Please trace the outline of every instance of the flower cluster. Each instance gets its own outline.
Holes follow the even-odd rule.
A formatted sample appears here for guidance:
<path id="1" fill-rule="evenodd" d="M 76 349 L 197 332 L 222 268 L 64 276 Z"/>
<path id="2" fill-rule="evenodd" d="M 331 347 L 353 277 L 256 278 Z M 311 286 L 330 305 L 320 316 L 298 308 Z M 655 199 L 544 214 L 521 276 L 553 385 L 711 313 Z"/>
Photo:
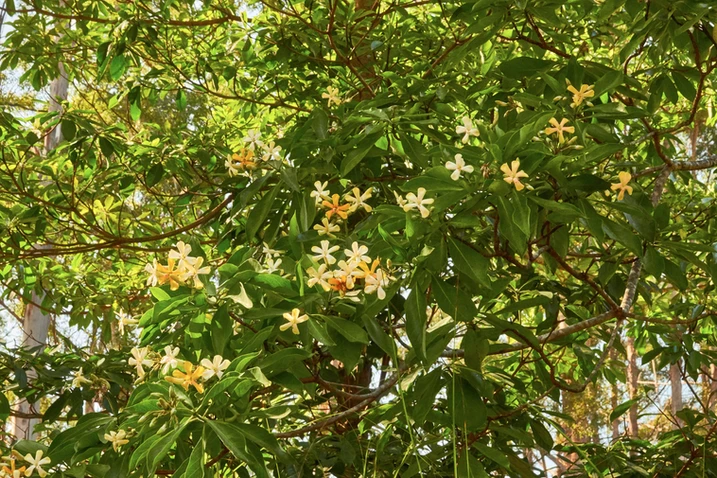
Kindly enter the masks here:
<path id="1" fill-rule="evenodd" d="M 203 284 L 200 279 L 199 275 L 209 274 L 211 269 L 207 266 L 202 267 L 204 259 L 201 257 L 193 257 L 189 255 L 193 248 L 180 240 L 175 246 L 177 250 L 170 251 L 167 265 L 159 264 L 155 258 L 152 264 L 145 265 L 145 271 L 151 274 L 147 280 L 147 285 L 153 286 L 169 284 L 171 290 L 177 290 L 181 284 L 190 285 L 197 289 L 203 288 Z"/>
<path id="2" fill-rule="evenodd" d="M 376 293 L 379 299 L 384 299 L 386 294 L 384 289 L 392 279 L 389 274 L 379 267 L 380 259 L 373 260 L 367 255 L 369 248 L 354 241 L 350 249 L 343 249 L 345 259 L 339 260 L 333 255 L 340 250 L 339 246 L 332 246 L 328 240 L 322 240 L 319 246 L 312 246 L 314 267 L 309 267 L 306 271 L 309 277 L 307 284 L 311 287 L 319 285 L 326 291 L 334 291 L 339 292 L 340 296 L 356 300 L 361 288 L 368 294 Z M 330 269 L 334 264 L 336 268 Z"/>
<path id="3" fill-rule="evenodd" d="M 357 187 L 352 188 L 349 192 L 343 195 L 343 199 L 339 194 L 332 194 L 327 190 L 328 186 L 328 182 L 321 183 L 319 180 L 314 183 L 315 189 L 309 195 L 315 199 L 315 205 L 325 208 L 325 216 L 321 221 L 321 223 L 314 226 L 319 235 L 326 235 L 333 238 L 333 233 L 340 231 L 337 222 L 347 219 L 349 215 L 361 209 L 369 213 L 374 209 L 366 201 L 372 197 L 372 192 L 371 187 L 363 192 Z"/>
<path id="4" fill-rule="evenodd" d="M 180 385 L 187 391 L 190 385 L 203 394 L 203 385 L 197 381 L 201 377 L 205 382 L 215 376 L 221 378 L 224 372 L 229 366 L 231 362 L 216 354 L 212 360 L 202 359 L 199 366 L 194 366 L 191 362 L 179 359 L 180 351 L 178 347 L 165 346 L 163 355 L 151 352 L 149 347 L 131 348 L 132 357 L 128 361 L 129 365 L 135 367 L 139 380 L 147 375 L 144 367 L 159 369 L 167 381 Z M 183 372 L 178 369 L 182 368 Z"/>
<path id="5" fill-rule="evenodd" d="M 43 457 L 44 453 L 42 450 L 37 450 L 34 455 L 30 453 L 23 456 L 18 451 L 13 451 L 13 456 L 3 457 L 2 467 L 0 469 L 0 477 L 5 478 L 19 478 L 23 476 L 29 477 L 35 473 L 42 478 L 48 475 L 48 471 L 43 468 L 43 467 L 51 464 L 51 459 L 47 457 Z M 29 464 L 29 466 L 17 467 L 17 459 L 21 459 Z"/>
<path id="6" fill-rule="evenodd" d="M 228 155 L 225 162 L 225 166 L 230 176 L 246 175 L 250 175 L 252 171 L 262 167 L 268 167 L 268 161 L 282 161 L 281 146 L 276 145 L 273 140 L 265 143 L 261 140 L 261 133 L 254 130 L 249 130 L 243 139 L 245 146 L 240 148 L 239 152 Z"/>

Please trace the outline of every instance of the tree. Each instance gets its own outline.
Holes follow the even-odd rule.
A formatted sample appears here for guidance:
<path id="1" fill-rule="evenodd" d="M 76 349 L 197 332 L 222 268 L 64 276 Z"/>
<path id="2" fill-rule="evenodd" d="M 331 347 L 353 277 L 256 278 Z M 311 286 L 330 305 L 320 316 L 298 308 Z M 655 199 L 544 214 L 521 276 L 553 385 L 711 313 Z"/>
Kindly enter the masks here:
<path id="1" fill-rule="evenodd" d="M 620 0 L 293 2 L 143 2 L 47 0 L 5 3 L 11 26 L 0 59 L 3 70 L 19 69 L 21 81 L 41 92 L 65 68 L 71 91 L 62 109 L 34 114 L 10 104 L 0 116 L 0 256 L 3 305 L 37 306 L 86 334 L 82 341 L 55 324 L 47 348 L 4 347 L 0 369 L 7 394 L 0 394 L 0 415 L 40 419 L 37 441 L 7 439 L 8 469 L 51 469 L 58 476 L 546 476 L 557 473 L 573 476 L 708 476 L 716 470 L 717 416 L 696 391 L 671 411 L 668 393 L 646 386 L 639 374 L 668 373 L 675 388 L 696 390 L 695 381 L 715 363 L 714 313 L 715 243 L 711 98 L 717 57 L 714 33 L 717 9 L 697 2 Z M 59 129 L 65 140 L 43 153 L 43 137 Z M 32 413 L 18 413 L 16 401 L 44 404 Z M 649 430 L 655 413 L 675 425 Z"/>

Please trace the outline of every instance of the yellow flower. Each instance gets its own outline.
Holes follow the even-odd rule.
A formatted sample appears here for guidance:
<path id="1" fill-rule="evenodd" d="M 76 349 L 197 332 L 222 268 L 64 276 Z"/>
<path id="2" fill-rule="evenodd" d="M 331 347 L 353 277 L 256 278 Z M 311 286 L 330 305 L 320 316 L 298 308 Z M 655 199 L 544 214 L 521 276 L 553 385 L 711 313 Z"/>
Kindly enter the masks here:
<path id="1" fill-rule="evenodd" d="M 504 174 L 504 181 L 510 184 L 514 184 L 516 190 L 521 191 L 525 186 L 521 183 L 520 179 L 529 177 L 528 174 L 521 170 L 519 170 L 520 166 L 520 161 L 516 159 L 511 164 L 510 168 L 507 163 L 502 165 L 500 169 Z"/>
<path id="2" fill-rule="evenodd" d="M 348 215 L 348 211 L 352 205 L 348 204 L 339 205 L 340 196 L 337 194 L 332 195 L 332 202 L 328 201 L 323 201 L 322 205 L 328 209 L 326 212 L 326 218 L 330 219 L 332 215 L 336 214 L 343 219 L 347 219 Z"/>
<path id="3" fill-rule="evenodd" d="M 166 266 L 159 264 L 156 266 L 158 282 L 161 285 L 169 283 L 171 290 L 177 290 L 182 280 L 183 271 L 175 268 L 175 259 L 168 259 L 168 263 Z"/>
<path id="4" fill-rule="evenodd" d="M 618 174 L 619 182 L 611 185 L 611 190 L 615 191 L 618 190 L 620 191 L 618 195 L 618 200 L 622 200 L 626 191 L 630 196 L 634 189 L 630 186 L 628 184 L 632 177 L 630 173 L 625 171 L 623 171 Z"/>
<path id="5" fill-rule="evenodd" d="M 371 188 L 368 189 L 362 194 L 358 187 L 354 187 L 351 193 L 346 194 L 344 198 L 347 201 L 351 203 L 350 212 L 355 211 L 362 207 L 366 212 L 372 212 L 372 206 L 368 205 L 365 201 L 372 197 L 372 192 Z"/>
<path id="6" fill-rule="evenodd" d="M 299 334 L 298 324 L 302 323 L 310 319 L 307 314 L 300 315 L 300 311 L 298 308 L 294 308 L 291 312 L 284 313 L 283 316 L 287 321 L 287 323 L 283 324 L 279 327 L 280 331 L 284 331 L 291 328 L 293 333 L 297 335 Z"/>
<path id="7" fill-rule="evenodd" d="M 575 128 L 571 126 L 565 126 L 568 122 L 568 118 L 564 118 L 559 122 L 554 118 L 550 118 L 549 122 L 553 127 L 549 127 L 545 129 L 545 134 L 549 135 L 555 133 L 559 134 L 558 135 L 560 145 L 565 142 L 564 133 L 575 133 Z"/>
<path id="8" fill-rule="evenodd" d="M 4 465 L 0 471 L 3 475 L 9 478 L 19 478 L 25 475 L 26 470 L 24 466 L 20 468 L 16 468 L 15 464 L 16 462 L 14 458 L 10 460 L 10 467 Z"/>
<path id="9" fill-rule="evenodd" d="M 203 385 L 197 381 L 205 373 L 205 368 L 201 366 L 194 367 L 192 363 L 188 361 L 184 361 L 184 373 L 179 370 L 173 370 L 172 377 L 166 376 L 165 380 L 182 386 L 185 390 L 188 390 L 190 385 L 194 387 L 199 393 L 203 393 L 204 389 Z"/>
<path id="10" fill-rule="evenodd" d="M 328 220 L 325 216 L 322 220 L 321 224 L 314 225 L 313 229 L 317 230 L 319 235 L 326 235 L 329 237 L 334 237 L 332 233 L 341 231 L 338 225 L 330 223 L 329 218 Z"/>
<path id="11" fill-rule="evenodd" d="M 580 105 L 587 98 L 593 97 L 595 93 L 593 90 L 593 86 L 591 85 L 582 84 L 579 90 L 574 87 L 575 86 L 569 85 L 567 89 L 569 92 L 573 93 L 573 101 L 570 106 L 574 108 Z"/>
<path id="12" fill-rule="evenodd" d="M 254 151 L 250 149 L 246 149 L 242 148 L 240 152 L 232 154 L 225 163 L 230 176 L 236 176 L 240 172 L 255 169 L 258 165 L 254 158 Z"/>

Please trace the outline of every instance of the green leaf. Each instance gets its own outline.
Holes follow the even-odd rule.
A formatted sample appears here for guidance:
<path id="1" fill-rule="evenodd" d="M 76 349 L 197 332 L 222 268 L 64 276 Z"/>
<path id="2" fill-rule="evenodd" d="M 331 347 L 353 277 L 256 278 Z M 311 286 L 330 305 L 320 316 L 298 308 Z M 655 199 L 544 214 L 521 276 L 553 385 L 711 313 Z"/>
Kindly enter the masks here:
<path id="1" fill-rule="evenodd" d="M 146 177 L 146 183 L 148 187 L 152 187 L 160 182 L 164 174 L 164 166 L 160 163 L 155 163 L 148 171 Z"/>
<path id="2" fill-rule="evenodd" d="M 72 121 L 67 119 L 63 119 L 61 123 L 61 129 L 62 135 L 65 140 L 70 141 L 74 139 L 76 134 L 77 129 L 77 125 Z"/>
<path id="3" fill-rule="evenodd" d="M 455 267 L 461 272 L 467 275 L 474 280 L 487 288 L 491 288 L 491 281 L 487 272 L 490 264 L 489 260 L 472 248 L 465 244 L 450 237 L 448 242 L 450 255 L 454 262 Z"/>
<path id="4" fill-rule="evenodd" d="M 110 65 L 110 76 L 113 81 L 117 80 L 124 75 L 127 68 L 127 61 L 123 54 L 118 56 L 114 57 Z"/>
<path id="5" fill-rule="evenodd" d="M 518 57 L 503 62 L 499 67 L 502 73 L 510 78 L 519 79 L 527 76 L 530 77 L 542 71 L 548 70 L 555 63 L 552 61 L 528 57 Z"/>
<path id="6" fill-rule="evenodd" d="M 489 447 L 481 442 L 476 442 L 472 445 L 483 455 L 496 463 L 505 469 L 510 469 L 510 463 L 507 456 L 501 451 L 494 448 Z"/>
<path id="7" fill-rule="evenodd" d="M 269 478 L 269 474 L 263 461 L 259 462 L 253 454 L 247 448 L 247 443 L 244 434 L 241 429 L 234 425 L 216 420 L 209 420 L 205 422 L 216 434 L 233 455 L 240 460 L 246 463 L 259 478 Z"/>
<path id="8" fill-rule="evenodd" d="M 639 398 L 634 398 L 622 403 L 615 408 L 610 414 L 609 421 L 612 422 L 624 414 L 635 404 L 639 403 Z"/>
<path id="9" fill-rule="evenodd" d="M 426 325 L 427 321 L 425 293 L 419 289 L 415 283 L 405 303 L 406 325 L 406 332 L 415 354 L 420 360 L 425 361 L 426 357 Z"/>
<path id="10" fill-rule="evenodd" d="M 535 419 L 530 419 L 530 426 L 534 437 L 537 444 L 545 450 L 548 451 L 552 450 L 554 443 L 552 436 L 546 427 L 539 421 Z"/>
<path id="11" fill-rule="evenodd" d="M 226 305 L 221 305 L 214 314 L 209 327 L 214 353 L 223 356 L 225 348 L 231 339 L 233 334 L 233 321 L 228 312 Z"/>
<path id="12" fill-rule="evenodd" d="M 351 342 L 355 342 L 359 343 L 368 344 L 369 342 L 368 336 L 366 332 L 363 328 L 352 322 L 347 320 L 332 316 L 321 316 L 331 328 L 335 330 Z"/>
<path id="13" fill-rule="evenodd" d="M 470 295 L 456 285 L 447 282 L 441 279 L 433 277 L 432 283 L 432 294 L 441 310 L 446 314 L 452 317 L 457 321 L 462 322 L 468 322 L 473 320 L 477 314 L 477 310 Z"/>
<path id="14" fill-rule="evenodd" d="M 186 94 L 183 89 L 179 89 L 177 92 L 176 96 L 176 100 L 177 108 L 181 111 L 182 111 L 186 108 L 187 104 L 187 98 Z"/>
<path id="15" fill-rule="evenodd" d="M 249 239 L 253 238 L 262 227 L 266 225 L 265 222 L 272 208 L 275 199 L 281 188 L 281 184 L 278 184 L 264 195 L 256 204 L 252 209 L 247 219 L 246 234 Z"/>
<path id="16" fill-rule="evenodd" d="M 182 476 L 186 478 L 204 478 L 206 469 L 205 466 L 204 440 L 199 440 L 199 442 L 194 445 L 185 470 Z"/>

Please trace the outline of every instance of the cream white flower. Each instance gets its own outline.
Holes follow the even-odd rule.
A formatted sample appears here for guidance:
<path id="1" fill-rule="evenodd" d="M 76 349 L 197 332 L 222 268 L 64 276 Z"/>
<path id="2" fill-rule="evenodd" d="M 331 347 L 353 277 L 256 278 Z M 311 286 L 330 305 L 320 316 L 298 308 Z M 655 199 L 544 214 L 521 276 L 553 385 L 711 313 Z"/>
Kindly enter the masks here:
<path id="1" fill-rule="evenodd" d="M 339 91 L 337 87 L 327 86 L 327 92 L 322 94 L 322 99 L 327 99 L 327 105 L 330 107 L 333 102 L 337 106 L 342 103 L 342 99 L 339 95 Z"/>
<path id="2" fill-rule="evenodd" d="M 406 199 L 400 195 L 395 191 L 393 191 L 396 201 L 399 206 L 403 208 L 406 204 Z"/>
<path id="3" fill-rule="evenodd" d="M 247 131 L 246 135 L 243 139 L 244 142 L 248 143 L 248 148 L 253 151 L 253 150 L 262 148 L 263 144 L 261 140 L 261 133 L 258 131 L 252 129 Z"/>
<path id="4" fill-rule="evenodd" d="M 276 257 L 280 256 L 285 252 L 283 251 L 271 249 L 271 247 L 265 242 L 264 241 L 262 248 L 262 254 L 269 257 Z"/>
<path id="5" fill-rule="evenodd" d="M 430 214 L 430 210 L 425 206 L 434 203 L 434 199 L 424 199 L 426 192 L 425 188 L 419 187 L 416 194 L 412 193 L 408 193 L 406 196 L 406 203 L 402 208 L 407 212 L 414 208 L 418 210 L 423 218 L 427 218 Z"/>
<path id="6" fill-rule="evenodd" d="M 327 240 L 323 240 L 320 242 L 320 246 L 313 246 L 310 250 L 317 255 L 312 256 L 314 261 L 319 262 L 322 260 L 329 265 L 333 265 L 337 260 L 332 254 L 341 248 L 338 246 L 330 246 L 330 242 Z"/>
<path id="7" fill-rule="evenodd" d="M 115 452 L 118 451 L 119 447 L 128 443 L 127 434 L 124 430 L 120 430 L 116 431 L 111 431 L 104 435 L 104 439 L 111 443 L 113 448 Z"/>
<path id="8" fill-rule="evenodd" d="M 171 250 L 168 255 L 168 259 L 174 259 L 177 263 L 178 267 L 180 268 L 184 267 L 186 261 L 189 259 L 192 248 L 190 245 L 186 244 L 182 241 L 178 241 L 175 246 L 177 250 Z"/>
<path id="9" fill-rule="evenodd" d="M 48 472 L 43 469 L 42 466 L 48 465 L 51 463 L 51 459 L 48 457 L 43 457 L 44 452 L 41 450 L 37 450 L 34 457 L 29 453 L 24 456 L 24 460 L 30 464 L 25 471 L 25 475 L 28 477 L 32 475 L 35 471 L 42 478 L 48 475 Z"/>
<path id="10" fill-rule="evenodd" d="M 456 133 L 464 135 L 462 139 L 462 143 L 467 144 L 471 136 L 478 137 L 480 133 L 478 129 L 474 127 L 472 120 L 468 116 L 464 116 L 462 119 L 463 126 L 456 126 Z"/>
<path id="11" fill-rule="evenodd" d="M 461 177 L 461 173 L 472 173 L 474 170 L 473 166 L 467 165 L 461 154 L 459 153 L 454 156 L 455 162 L 451 161 L 446 162 L 445 165 L 446 169 L 453 171 L 450 178 L 456 181 Z"/>
<path id="12" fill-rule="evenodd" d="M 371 188 L 368 189 L 362 194 L 358 187 L 354 187 L 350 193 L 346 194 L 344 198 L 347 202 L 351 203 L 350 211 L 353 212 L 361 208 L 370 213 L 372 210 L 372 206 L 368 205 L 365 201 L 372 197 L 372 193 Z"/>
<path id="13" fill-rule="evenodd" d="M 232 154 L 229 154 L 225 162 L 225 166 L 227 170 L 230 177 L 233 177 L 239 175 L 243 172 L 241 165 L 241 163 L 235 162 Z"/>
<path id="14" fill-rule="evenodd" d="M 341 231 L 338 225 L 330 223 L 328 218 L 324 217 L 321 224 L 314 225 L 313 229 L 317 230 L 319 235 L 326 235 L 329 237 L 334 237 L 332 233 Z"/>
<path id="15" fill-rule="evenodd" d="M 231 363 L 229 360 L 225 360 L 222 356 L 218 355 L 214 355 L 212 362 L 206 358 L 201 360 L 200 365 L 204 367 L 205 371 L 203 372 L 202 377 L 204 380 L 208 380 L 216 375 L 218 379 L 221 379 L 225 370 L 229 367 Z"/>
<path id="16" fill-rule="evenodd" d="M 313 197 L 317 206 L 321 204 L 324 200 L 330 200 L 330 194 L 326 189 L 328 186 L 328 181 L 322 183 L 319 181 L 314 182 L 315 190 L 310 193 L 310 197 Z"/>
<path id="17" fill-rule="evenodd" d="M 155 258 L 151 264 L 146 264 L 144 270 L 150 274 L 146 282 L 147 286 L 156 287 L 160 280 L 157 260 Z"/>
<path id="18" fill-rule="evenodd" d="M 368 251 L 368 247 L 364 245 L 360 245 L 354 241 L 351 249 L 345 249 L 344 252 L 346 256 L 347 260 L 349 264 L 357 264 L 361 262 L 370 262 L 371 258 L 367 255 Z"/>
<path id="19" fill-rule="evenodd" d="M 209 266 L 202 267 L 203 261 L 203 257 L 188 257 L 184 263 L 184 268 L 182 276 L 182 280 L 185 281 L 193 280 L 193 286 L 197 289 L 202 289 L 204 286 L 199 277 L 200 274 L 208 274 L 212 271 Z"/>
<path id="20" fill-rule="evenodd" d="M 318 270 L 313 267 L 308 268 L 306 271 L 309 277 L 307 284 L 309 287 L 313 287 L 318 284 L 326 291 L 328 292 L 331 288 L 329 283 L 329 279 L 333 278 L 333 271 L 327 271 L 328 267 L 325 263 L 318 266 Z"/>
<path id="21" fill-rule="evenodd" d="M 149 347 L 137 348 L 135 347 L 131 349 L 132 357 L 128 361 L 129 365 L 136 367 L 138 377 L 143 378 L 145 374 L 143 366 L 147 366 L 149 367 L 153 366 L 153 362 L 147 358 L 149 351 Z"/>
<path id="22" fill-rule="evenodd" d="M 283 259 L 279 259 L 271 257 L 267 257 L 265 260 L 265 265 L 264 272 L 270 274 L 276 273 L 283 274 L 284 271 L 280 267 Z"/>
<path id="23" fill-rule="evenodd" d="M 166 354 L 161 358 L 160 363 L 162 366 L 161 370 L 164 375 L 169 374 L 170 370 L 178 367 L 179 361 L 178 356 L 181 350 L 177 347 L 173 348 L 170 346 L 165 346 L 164 350 Z"/>
<path id="24" fill-rule="evenodd" d="M 339 269 L 334 270 L 334 278 L 345 284 L 346 289 L 353 289 L 355 284 L 355 278 L 360 278 L 364 274 L 357 268 L 359 264 L 342 260 L 338 264 Z M 333 280 L 328 282 L 333 283 Z"/>
<path id="25" fill-rule="evenodd" d="M 277 161 L 281 160 L 281 150 L 282 150 L 281 146 L 277 146 L 273 140 L 268 143 L 263 145 L 263 149 L 264 151 L 262 155 L 262 160 L 267 161 L 273 160 L 277 160 Z"/>
<path id="26" fill-rule="evenodd" d="M 118 326 L 119 330 L 122 335 L 125 331 L 125 328 L 139 324 L 139 320 L 133 318 L 125 312 L 121 311 L 117 314 Z"/>
<path id="27" fill-rule="evenodd" d="M 72 385 L 73 387 L 78 388 L 82 386 L 83 384 L 87 384 L 92 383 L 91 380 L 87 379 L 83 374 L 83 370 L 79 369 L 78 371 L 74 371 L 73 374 Z"/>
<path id="28" fill-rule="evenodd" d="M 310 319 L 307 314 L 300 315 L 301 311 L 297 308 L 295 308 L 290 312 L 284 313 L 283 316 L 287 323 L 283 324 L 279 327 L 280 331 L 284 331 L 291 328 L 293 333 L 297 335 L 299 334 L 298 324 L 302 323 Z"/>

